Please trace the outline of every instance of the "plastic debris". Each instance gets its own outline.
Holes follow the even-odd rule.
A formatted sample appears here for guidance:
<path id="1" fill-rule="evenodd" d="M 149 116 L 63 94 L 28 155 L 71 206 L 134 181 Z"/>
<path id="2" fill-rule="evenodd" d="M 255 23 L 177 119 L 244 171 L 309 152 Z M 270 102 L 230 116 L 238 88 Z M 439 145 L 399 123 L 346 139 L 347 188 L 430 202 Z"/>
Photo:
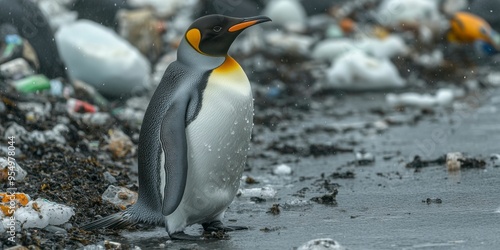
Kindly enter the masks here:
<path id="1" fill-rule="evenodd" d="M 14 178 L 16 182 L 19 181 L 23 181 L 27 175 L 27 172 L 18 165 L 17 161 L 8 160 L 8 158 L 0 157 L 0 183 L 4 183 L 9 180 L 9 176 L 14 176 L 11 178 Z M 11 173 L 14 172 L 14 174 Z"/>
<path id="2" fill-rule="evenodd" d="M 193 4 L 193 0 L 128 0 L 128 2 L 131 6 L 140 8 L 144 7 L 148 7 L 151 6 L 158 16 L 163 17 L 171 16 L 172 15 L 183 6 L 188 5 L 188 6 Z"/>
<path id="3" fill-rule="evenodd" d="M 446 164 L 448 171 L 456 171 L 461 169 L 461 159 L 462 161 L 465 159 L 462 153 L 458 152 L 454 152 L 446 154 Z"/>
<path id="4" fill-rule="evenodd" d="M 153 9 L 147 8 L 142 8 L 144 9 L 132 10 L 121 9 L 117 14 L 117 18 L 119 21 L 119 34 L 126 39 L 144 55 L 154 62 L 160 55 L 163 50 L 163 41 L 161 36 L 165 29 L 165 25 L 162 21 L 158 20 L 154 17 Z"/>
<path id="5" fill-rule="evenodd" d="M 351 51 L 341 56 L 326 72 L 329 87 L 337 89 L 354 90 L 370 90 L 394 88 L 400 88 L 405 86 L 405 80 L 402 79 L 394 65 L 387 59 L 379 59 L 371 57 L 360 51 Z"/>
<path id="6" fill-rule="evenodd" d="M 330 238 L 318 238 L 320 239 L 315 239 L 308 242 L 300 246 L 297 250 L 345 250 L 346 248 L 342 246 L 336 241 Z"/>
<path id="7" fill-rule="evenodd" d="M 292 170 L 288 165 L 283 164 L 276 166 L 273 170 L 273 174 L 278 175 L 290 175 L 292 174 Z"/>
<path id="8" fill-rule="evenodd" d="M 450 89 L 439 89 L 434 96 L 427 94 L 410 93 L 396 94 L 387 94 L 386 101 L 392 106 L 411 106 L 423 108 L 431 108 L 437 106 L 443 106 L 450 105 L 453 101 L 455 97 L 454 91 Z"/>
<path id="9" fill-rule="evenodd" d="M 28 76 L 28 77 L 17 80 L 14 81 L 13 84 L 17 91 L 25 93 L 29 93 L 50 89 L 51 87 L 49 79 L 43 75 L 34 75 L 32 76 Z"/>
<path id="10" fill-rule="evenodd" d="M 411 25 L 440 25 L 441 17 L 438 6 L 438 2 L 433 0 L 384 0 L 380 5 L 377 14 L 377 20 L 383 25 L 388 26 Z"/>
<path id="11" fill-rule="evenodd" d="M 130 190 L 124 187 L 119 187 L 111 185 L 107 188 L 107 189 L 102 195 L 102 199 L 111 203 L 123 210 L 127 207 L 133 204 L 137 201 L 138 195 L 137 193 Z"/>
<path id="12" fill-rule="evenodd" d="M 276 196 L 277 192 L 276 190 L 271 187 L 268 186 L 268 187 L 257 188 L 243 189 L 238 190 L 238 192 L 237 196 L 246 197 L 252 197 L 269 198 L 273 198 Z"/>
<path id="13" fill-rule="evenodd" d="M 60 53 L 62 57 L 67 65 L 69 74 L 73 78 L 81 80 L 95 87 L 100 93 L 111 97 L 128 96 L 132 94 L 143 90 L 150 86 L 150 64 L 140 52 L 126 41 L 108 28 L 88 20 L 81 20 L 74 23 L 62 27 L 56 34 L 56 39 Z"/>
<path id="14" fill-rule="evenodd" d="M 375 161 L 375 157 L 372 153 L 366 152 L 356 152 L 355 155 L 356 160 L 357 164 L 361 166 L 373 164 Z"/>
<path id="15" fill-rule="evenodd" d="M 98 111 L 99 110 L 98 107 L 95 106 L 87 102 L 72 98 L 71 98 L 67 100 L 67 107 L 68 113 L 94 113 Z"/>
<path id="16" fill-rule="evenodd" d="M 12 79 L 17 80 L 15 79 L 20 79 L 27 76 L 34 74 L 35 72 L 25 59 L 21 58 L 16 58 L 16 59 L 6 62 L 0 65 L 0 75 L 4 77 L 5 78 Z"/>

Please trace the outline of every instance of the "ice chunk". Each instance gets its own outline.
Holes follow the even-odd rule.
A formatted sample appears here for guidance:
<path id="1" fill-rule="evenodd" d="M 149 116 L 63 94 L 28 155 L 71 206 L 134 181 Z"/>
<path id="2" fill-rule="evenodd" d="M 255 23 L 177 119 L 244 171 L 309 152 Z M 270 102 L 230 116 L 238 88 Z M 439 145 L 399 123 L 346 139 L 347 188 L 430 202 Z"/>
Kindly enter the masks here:
<path id="1" fill-rule="evenodd" d="M 48 218 L 49 225 L 61 225 L 65 223 L 75 214 L 73 208 L 62 204 L 54 203 L 56 202 L 51 202 L 45 199 L 38 198 L 37 200 L 28 203 L 27 207 L 32 206 L 33 208 L 38 207 L 41 215 Z"/>
<path id="2" fill-rule="evenodd" d="M 102 198 L 104 200 L 108 201 L 113 204 L 123 209 L 124 209 L 128 206 L 133 204 L 137 201 L 138 195 L 137 193 L 130 190 L 124 187 L 118 187 L 111 185 L 110 185 L 107 190 L 103 193 Z"/>
<path id="3" fill-rule="evenodd" d="M 300 246 L 297 250 L 344 250 L 346 249 L 342 246 L 336 241 L 330 238 L 318 238 L 320 239 L 315 239 L 308 242 Z"/>
<path id="4" fill-rule="evenodd" d="M 288 165 L 283 164 L 276 166 L 273 170 L 273 174 L 278 175 L 290 175 L 292 174 L 292 170 Z"/>
<path id="5" fill-rule="evenodd" d="M 388 94 L 386 97 L 386 101 L 392 106 L 412 106 L 424 108 L 431 108 L 437 106 L 446 106 L 451 104 L 455 98 L 455 94 L 453 90 L 449 89 L 439 89 L 434 96 L 428 94 L 424 94 L 414 93 L 410 92 L 401 94 Z"/>
<path id="6" fill-rule="evenodd" d="M 276 190 L 271 187 L 267 186 L 267 187 L 258 188 L 242 189 L 239 190 L 239 195 L 240 193 L 241 197 L 252 197 L 269 198 L 273 198 L 276 196 L 277 192 Z"/>
<path id="7" fill-rule="evenodd" d="M 49 225 L 49 220 L 51 219 L 47 216 L 40 213 L 36 210 L 28 203 L 28 205 L 27 206 L 18 208 L 14 213 L 14 217 L 20 222 L 23 228 L 43 228 Z"/>

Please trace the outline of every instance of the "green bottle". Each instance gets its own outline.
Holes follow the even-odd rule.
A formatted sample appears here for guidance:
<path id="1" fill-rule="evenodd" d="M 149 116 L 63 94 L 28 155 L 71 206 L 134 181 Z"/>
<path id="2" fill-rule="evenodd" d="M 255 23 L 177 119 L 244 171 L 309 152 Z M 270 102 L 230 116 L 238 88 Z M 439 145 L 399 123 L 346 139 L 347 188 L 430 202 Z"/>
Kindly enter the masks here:
<path id="1" fill-rule="evenodd" d="M 24 93 L 31 93 L 43 90 L 46 90 L 51 88 L 50 80 L 44 75 L 40 74 L 36 75 L 29 76 L 18 80 L 15 80 L 13 83 L 17 91 Z"/>

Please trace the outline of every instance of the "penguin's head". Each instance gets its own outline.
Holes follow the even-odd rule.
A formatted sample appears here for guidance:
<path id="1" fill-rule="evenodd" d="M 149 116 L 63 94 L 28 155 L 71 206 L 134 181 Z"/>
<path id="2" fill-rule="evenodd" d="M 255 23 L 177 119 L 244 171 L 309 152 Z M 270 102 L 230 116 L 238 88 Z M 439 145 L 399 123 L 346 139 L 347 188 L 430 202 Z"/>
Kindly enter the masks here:
<path id="1" fill-rule="evenodd" d="M 271 21 L 271 19 L 265 16 L 259 16 L 247 18 L 238 18 L 219 15 L 207 15 L 195 20 L 188 29 L 185 35 L 185 38 L 191 47 L 201 54 L 217 57 L 225 57 L 231 45 L 238 35 L 245 29 L 256 24 L 264 22 Z"/>

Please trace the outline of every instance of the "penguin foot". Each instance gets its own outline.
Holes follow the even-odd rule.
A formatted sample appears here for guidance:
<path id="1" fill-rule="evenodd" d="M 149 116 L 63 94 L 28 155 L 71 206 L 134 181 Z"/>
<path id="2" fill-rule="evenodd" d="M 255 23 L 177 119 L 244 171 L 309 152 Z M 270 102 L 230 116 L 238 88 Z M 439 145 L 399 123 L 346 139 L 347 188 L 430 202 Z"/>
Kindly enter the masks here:
<path id="1" fill-rule="evenodd" d="M 210 232 L 224 231 L 225 232 L 241 230 L 247 230 L 248 228 L 249 227 L 241 226 L 224 226 L 224 224 L 220 221 L 216 220 L 218 221 L 207 222 L 209 223 L 203 223 L 202 225 L 205 231 Z"/>
<path id="2" fill-rule="evenodd" d="M 199 236 L 195 236 L 189 235 L 183 232 L 178 232 L 169 235 L 171 240 L 181 240 L 194 241 L 198 241 L 203 240 L 203 238 Z"/>

